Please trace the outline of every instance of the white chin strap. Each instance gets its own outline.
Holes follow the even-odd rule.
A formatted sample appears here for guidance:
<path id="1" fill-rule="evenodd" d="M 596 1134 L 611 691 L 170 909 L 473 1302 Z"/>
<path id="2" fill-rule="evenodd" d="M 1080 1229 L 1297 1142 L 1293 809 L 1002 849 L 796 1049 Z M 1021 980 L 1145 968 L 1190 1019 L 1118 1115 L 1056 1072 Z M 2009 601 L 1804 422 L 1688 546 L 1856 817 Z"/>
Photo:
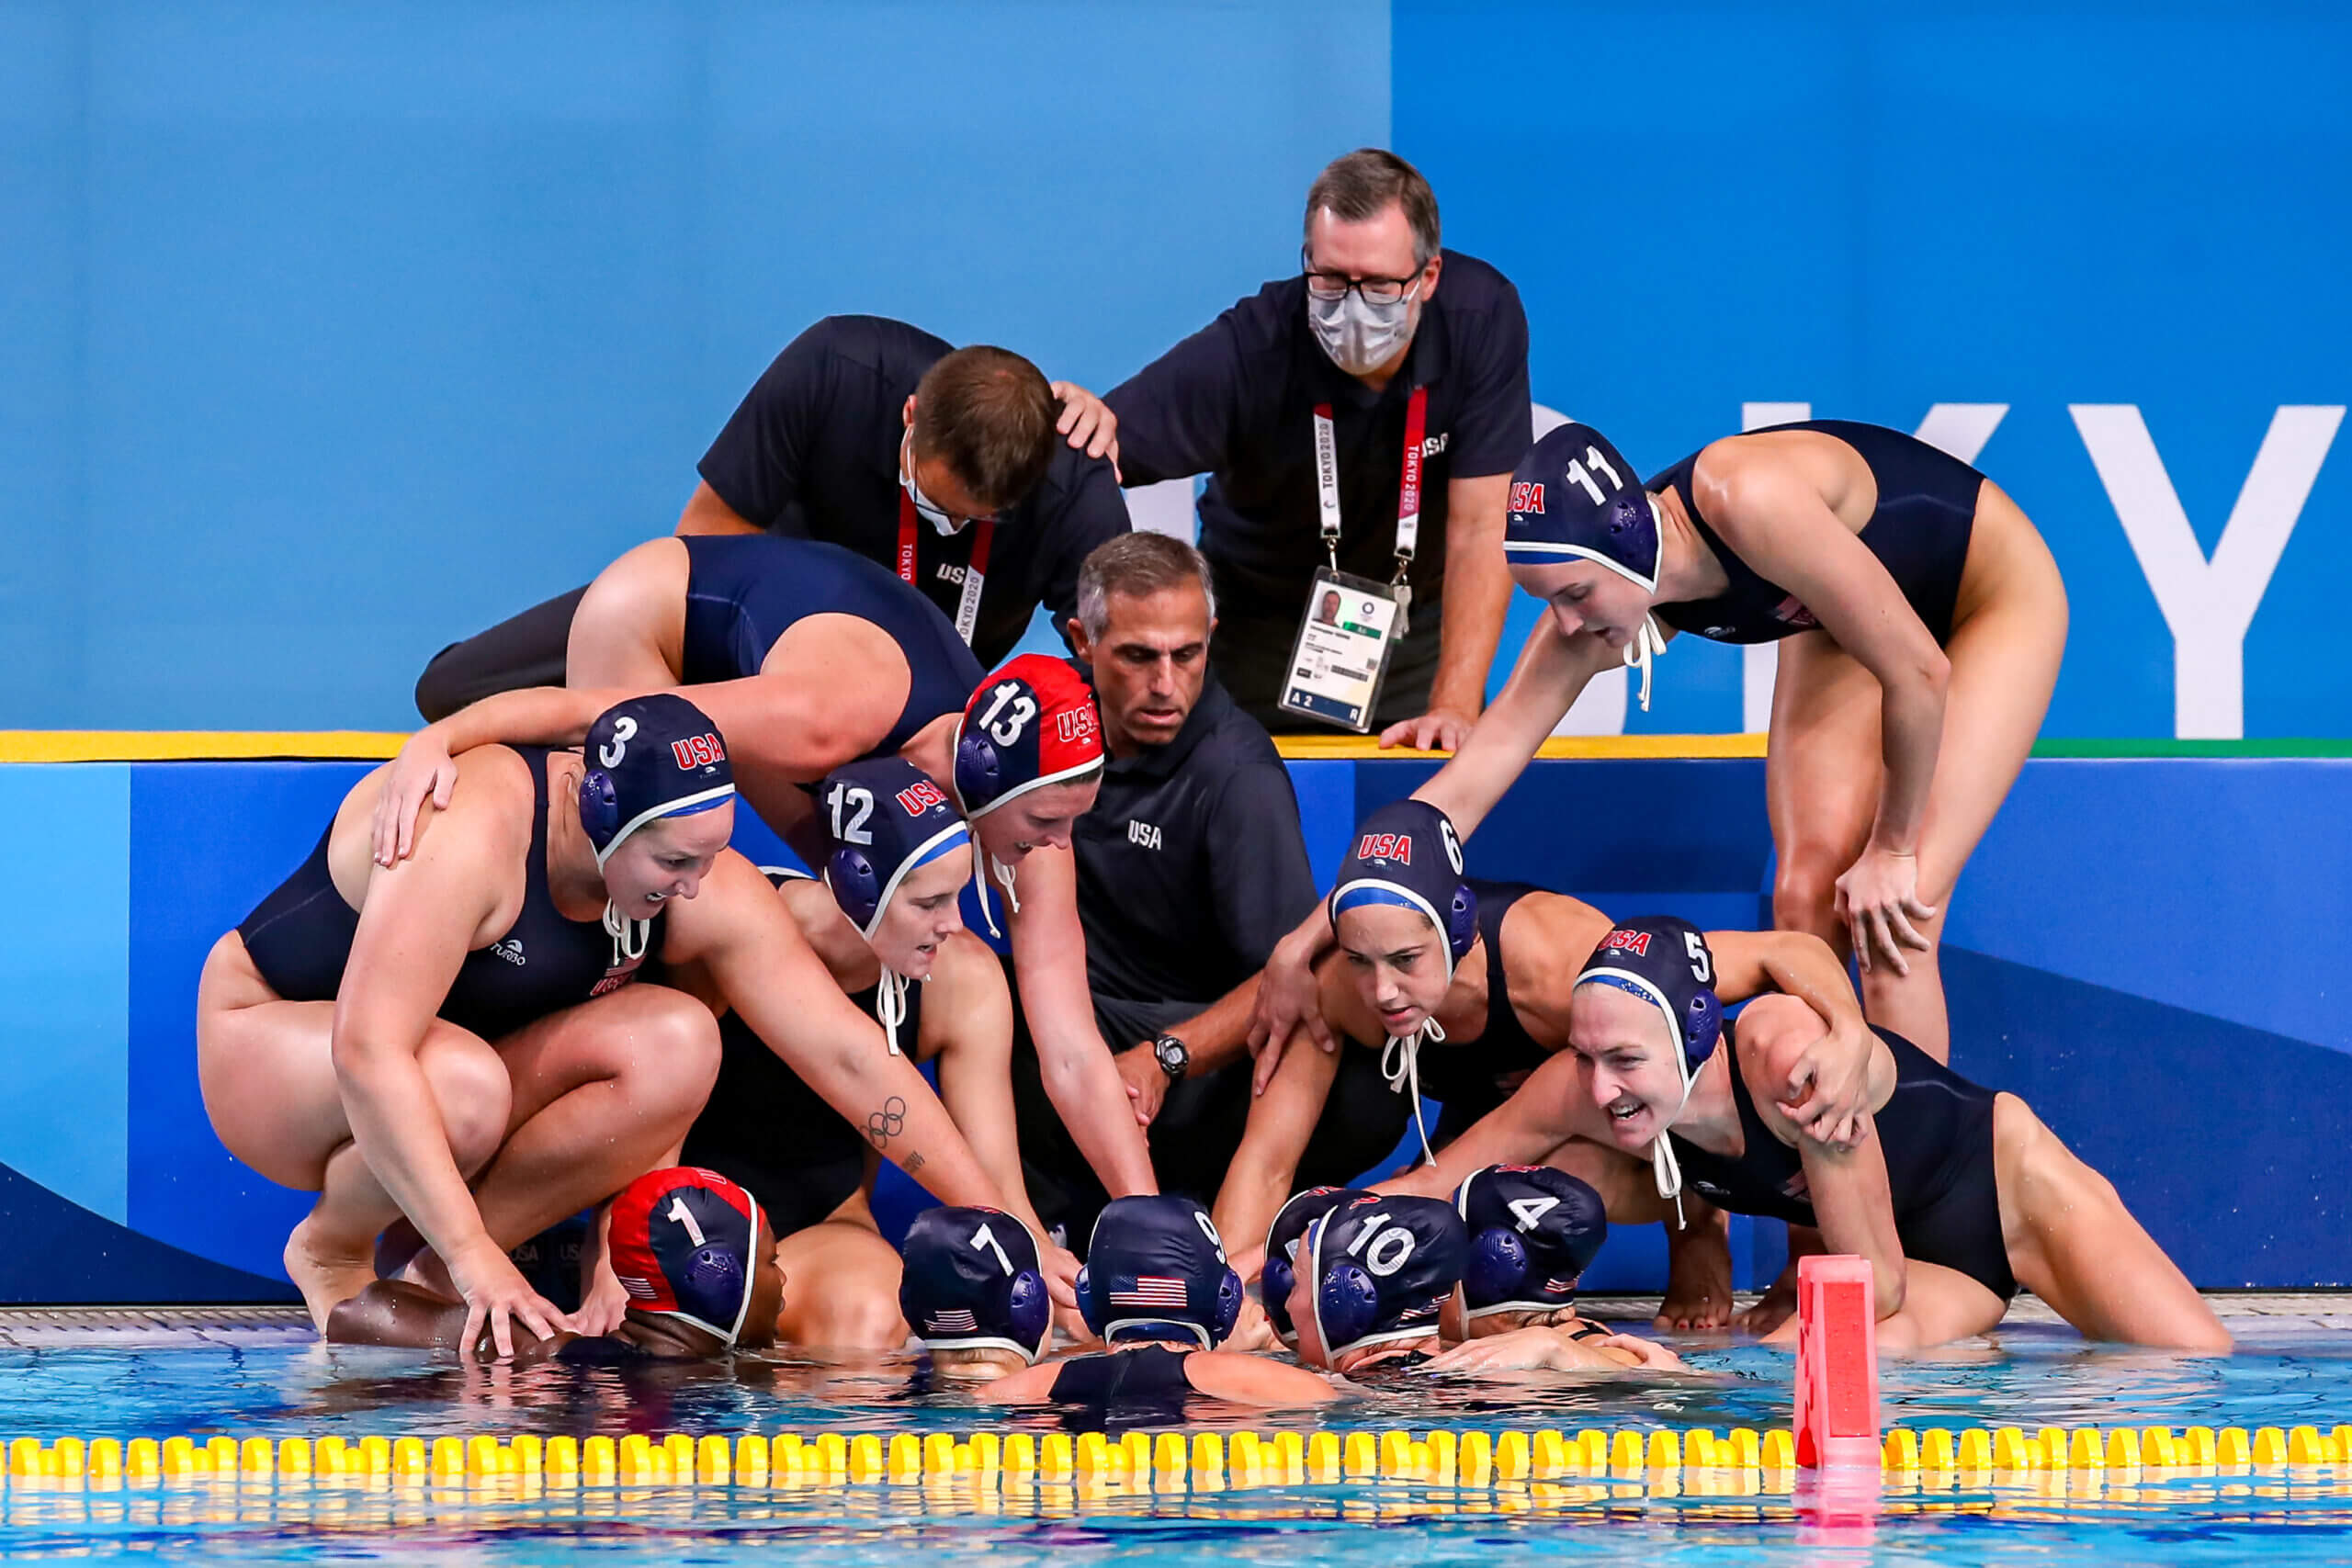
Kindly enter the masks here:
<path id="1" fill-rule="evenodd" d="M 1420 1090 L 1418 1082 L 1418 1050 L 1424 1041 L 1442 1044 L 1447 1036 L 1432 1016 L 1409 1036 L 1389 1036 L 1383 1050 L 1381 1071 L 1392 1093 L 1411 1093 L 1414 1120 L 1425 1163 L 1432 1165 L 1436 1163 L 1424 1122 Z"/>
<path id="2" fill-rule="evenodd" d="M 1653 660 L 1666 650 L 1666 641 L 1653 616 L 1645 612 L 1642 621 L 1623 650 L 1623 661 L 1626 667 L 1638 670 L 1640 679 L 1638 697 L 1643 712 L 1649 712 L 1651 702 Z"/>
<path id="3" fill-rule="evenodd" d="M 1653 1141 L 1651 1153 L 1657 1190 L 1661 1198 L 1673 1201 L 1676 1207 L 1678 1230 L 1688 1228 L 1680 1199 L 1683 1182 L 1678 1158 L 1673 1152 L 1669 1136 L 1662 1131 Z M 1695 1083 L 1695 1075 L 1678 1048 L 1676 1055 L 1683 1081 L 1682 1094 L 1675 1111 L 1667 1120 L 1669 1127 L 1685 1108 Z"/>
<path id="4" fill-rule="evenodd" d="M 650 946 L 650 920 L 630 919 L 623 916 L 609 897 L 602 914 L 602 923 L 612 942 L 612 968 L 618 970 L 623 964 L 641 961 Z"/>
<path id="5" fill-rule="evenodd" d="M 1015 870 L 986 852 L 976 833 L 971 841 L 975 865 L 974 875 L 978 902 L 990 936 L 1001 938 L 1005 934 L 998 928 L 990 908 L 989 883 L 991 872 L 1001 887 L 1011 914 L 1017 914 L 1020 908 L 1015 885 Z"/>
<path id="6" fill-rule="evenodd" d="M 888 1053 L 894 1055 L 903 1055 L 899 1037 L 899 1028 L 906 1020 L 909 980 L 885 965 L 881 969 L 876 989 L 876 1017 L 885 1032 Z"/>

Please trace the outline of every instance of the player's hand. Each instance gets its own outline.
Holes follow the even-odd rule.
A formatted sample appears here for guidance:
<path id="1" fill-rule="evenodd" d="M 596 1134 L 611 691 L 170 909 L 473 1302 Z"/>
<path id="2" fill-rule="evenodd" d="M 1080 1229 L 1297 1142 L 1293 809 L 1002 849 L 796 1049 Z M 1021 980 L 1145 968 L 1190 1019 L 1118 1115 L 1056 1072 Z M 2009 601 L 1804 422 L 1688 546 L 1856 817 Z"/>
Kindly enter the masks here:
<path id="1" fill-rule="evenodd" d="M 1637 1358 L 1637 1364 L 1645 1370 L 1685 1371 L 1688 1366 L 1676 1352 L 1658 1343 L 1629 1334 L 1614 1334 L 1584 1342 L 1598 1348 L 1617 1349 L 1630 1352 Z"/>
<path id="2" fill-rule="evenodd" d="M 1476 716 L 1453 708 L 1435 707 L 1426 714 L 1393 724 L 1383 730 L 1378 742 L 1383 749 L 1408 747 L 1420 750 L 1451 752 L 1458 750 L 1475 724 Z"/>
<path id="3" fill-rule="evenodd" d="M 1312 942 L 1301 943 L 1295 932 L 1278 942 L 1261 976 L 1248 1042 L 1256 1057 L 1252 1094 L 1262 1094 L 1280 1063 L 1283 1050 L 1295 1032 L 1302 1028 L 1326 1053 L 1337 1050 L 1337 1042 L 1320 1011 L 1320 989 L 1313 971 Z"/>
<path id="4" fill-rule="evenodd" d="M 1170 1081 L 1148 1042 L 1114 1054 L 1114 1059 L 1140 1126 L 1149 1127 L 1161 1108 Z"/>
<path id="5" fill-rule="evenodd" d="M 1549 1326 L 1529 1326 L 1501 1334 L 1468 1340 L 1439 1354 L 1426 1367 L 1430 1371 L 1486 1372 L 1538 1370 L 1581 1364 L 1562 1356 L 1567 1343 Z"/>
<path id="6" fill-rule="evenodd" d="M 1049 389 L 1063 405 L 1056 427 L 1072 448 L 1084 452 L 1090 457 L 1109 457 L 1116 476 L 1118 465 L 1117 418 L 1105 402 L 1089 390 L 1074 383 L 1057 381 Z"/>
<path id="7" fill-rule="evenodd" d="M 1040 1265 L 1049 1296 L 1059 1306 L 1075 1312 L 1077 1308 L 1076 1281 L 1080 1265 L 1071 1251 L 1046 1240 L 1041 1246 Z"/>
<path id="8" fill-rule="evenodd" d="M 468 1309 L 458 1342 L 464 1356 L 509 1360 L 514 1356 L 517 1324 L 543 1341 L 571 1328 L 571 1320 L 532 1289 L 504 1252 L 486 1238 L 449 1260 L 450 1276 Z"/>
<path id="9" fill-rule="evenodd" d="M 589 1337 L 611 1334 L 624 1321 L 629 1299 L 606 1257 L 599 1256 L 590 1272 L 580 1308 L 571 1315 L 571 1326 L 577 1332 Z"/>
<path id="10" fill-rule="evenodd" d="M 1904 951 L 1930 952 L 1934 944 L 1912 923 L 1931 921 L 1938 910 L 1917 898 L 1917 856 L 1870 846 L 1836 884 L 1835 914 L 1849 927 L 1857 961 L 1865 973 L 1882 963 L 1901 977 L 1910 973 Z"/>
<path id="11" fill-rule="evenodd" d="M 429 725 L 410 737 L 383 772 L 373 819 L 373 854 L 376 864 L 388 868 L 412 853 L 421 810 L 428 798 L 436 810 L 447 809 L 457 777 L 457 769 L 437 727 Z"/>
<path id="12" fill-rule="evenodd" d="M 1835 1149 L 1850 1149 L 1860 1138 L 1868 1109 L 1869 1068 L 1876 1037 L 1857 1015 L 1841 1020 L 1801 1053 L 1775 1101 L 1804 1137 Z"/>
<path id="13" fill-rule="evenodd" d="M 1256 1298 L 1245 1294 L 1233 1332 L 1220 1348 L 1239 1353 L 1274 1351 L 1280 1348 L 1279 1341 L 1262 1307 Z"/>

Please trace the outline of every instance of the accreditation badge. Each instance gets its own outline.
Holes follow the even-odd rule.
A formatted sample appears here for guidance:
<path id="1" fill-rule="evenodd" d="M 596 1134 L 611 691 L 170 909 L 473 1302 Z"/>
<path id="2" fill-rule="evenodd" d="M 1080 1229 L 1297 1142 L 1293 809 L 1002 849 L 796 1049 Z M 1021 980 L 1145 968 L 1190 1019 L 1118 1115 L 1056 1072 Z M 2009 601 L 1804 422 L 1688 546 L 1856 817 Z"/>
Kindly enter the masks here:
<path id="1" fill-rule="evenodd" d="M 1284 682 L 1278 708 L 1359 733 L 1369 733 L 1394 645 L 1403 634 L 1404 613 L 1396 586 L 1328 569 L 1317 570 Z"/>

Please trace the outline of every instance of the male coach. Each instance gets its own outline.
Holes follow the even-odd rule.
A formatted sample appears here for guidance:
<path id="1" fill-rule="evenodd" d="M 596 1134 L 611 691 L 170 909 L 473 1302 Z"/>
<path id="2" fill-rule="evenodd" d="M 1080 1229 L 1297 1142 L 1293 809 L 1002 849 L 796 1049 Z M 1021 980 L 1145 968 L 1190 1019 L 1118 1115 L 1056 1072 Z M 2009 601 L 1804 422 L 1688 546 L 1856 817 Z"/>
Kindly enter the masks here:
<path id="1" fill-rule="evenodd" d="M 1256 975 L 1277 941 L 1303 918 L 1317 898 L 1291 780 L 1265 729 L 1236 705 L 1208 671 L 1216 610 L 1208 565 L 1193 547 L 1166 536 L 1136 531 L 1097 548 L 1080 570 L 1071 639 L 1095 686 L 1109 760 L 1096 804 L 1073 828 L 1079 908 L 1097 1022 L 1105 1040 L 1136 1042 L 1115 1058 L 1148 1136 L 1159 1189 L 1213 1201 L 1247 1124 L 1251 1068 L 1245 1043 Z M 1032 1197 L 1043 1217 L 1082 1243 L 1105 1194 L 1044 1097 L 1025 1030 L 1015 1053 L 1016 1099 Z M 1386 1090 L 1370 1052 L 1346 1053 L 1324 1125 L 1301 1168 L 1304 1180 L 1347 1179 L 1389 1151 L 1402 1129 L 1407 1107 Z"/>
<path id="2" fill-rule="evenodd" d="M 879 317 L 841 316 L 820 321 L 786 346 L 754 385 L 700 462 L 700 480 L 676 525 L 679 535 L 767 531 L 836 543 L 897 570 L 941 608 L 986 667 L 995 667 L 1021 638 L 1041 602 L 1061 621 L 1073 614 L 1078 568 L 1090 549 L 1129 528 L 1114 466 L 1117 449 L 1101 401 L 1080 387 L 1051 382 L 1020 355 L 985 345 L 958 349 L 910 325 Z M 417 707 L 431 721 L 498 690 L 564 682 L 566 641 L 582 588 L 550 600 L 435 656 L 416 686 Z"/>
<path id="3" fill-rule="evenodd" d="M 1395 647 L 1374 722 L 1386 726 L 1382 743 L 1453 749 L 1477 716 L 1511 589 L 1501 549 L 1509 476 L 1532 441 L 1527 323 L 1516 289 L 1487 263 L 1441 248 L 1437 203 L 1425 178 L 1394 153 L 1365 148 L 1334 161 L 1313 183 L 1306 202 L 1302 276 L 1267 285 L 1106 395 L 1118 423 L 1123 482 L 1139 485 L 1207 471 L 1211 477 L 1199 506 L 1200 544 L 1225 593 L 1215 669 L 1239 705 L 1270 727 L 1301 728 L 1277 707 L 1317 568 L 1327 567 L 1326 527 L 1336 525 L 1339 570 L 1408 588 L 1408 635 Z M 1318 448 L 1329 442 L 1336 460 L 1330 484 L 1319 477 Z M 1418 507 L 1418 528 L 1400 532 L 1400 500 Z M 1407 433 L 1418 433 L 1419 464 L 1407 464 Z"/>

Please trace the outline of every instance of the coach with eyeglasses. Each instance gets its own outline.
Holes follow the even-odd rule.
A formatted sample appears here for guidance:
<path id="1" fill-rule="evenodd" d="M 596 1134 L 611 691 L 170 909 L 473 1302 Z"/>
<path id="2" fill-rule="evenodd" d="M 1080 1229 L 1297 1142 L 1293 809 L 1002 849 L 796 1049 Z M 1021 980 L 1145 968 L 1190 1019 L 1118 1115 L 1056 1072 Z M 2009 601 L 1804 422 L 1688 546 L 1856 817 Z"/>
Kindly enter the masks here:
<path id="1" fill-rule="evenodd" d="M 1381 728 L 1383 743 L 1453 749 L 1477 716 L 1511 589 L 1501 549 L 1509 475 L 1532 442 L 1527 323 L 1516 289 L 1487 263 L 1441 247 L 1437 201 L 1420 173 L 1391 152 L 1365 148 L 1329 164 L 1307 193 L 1301 276 L 1268 284 L 1109 393 L 1127 486 L 1206 473 L 1198 541 L 1219 583 L 1220 622 L 1211 654 L 1218 678 L 1243 709 L 1279 732 L 1317 728 L 1284 699 L 1296 682 L 1378 643 L 1334 640 L 1401 620 L 1373 709 L 1348 728 Z M 1338 582 L 1348 605 L 1336 625 L 1327 598 Z"/>

